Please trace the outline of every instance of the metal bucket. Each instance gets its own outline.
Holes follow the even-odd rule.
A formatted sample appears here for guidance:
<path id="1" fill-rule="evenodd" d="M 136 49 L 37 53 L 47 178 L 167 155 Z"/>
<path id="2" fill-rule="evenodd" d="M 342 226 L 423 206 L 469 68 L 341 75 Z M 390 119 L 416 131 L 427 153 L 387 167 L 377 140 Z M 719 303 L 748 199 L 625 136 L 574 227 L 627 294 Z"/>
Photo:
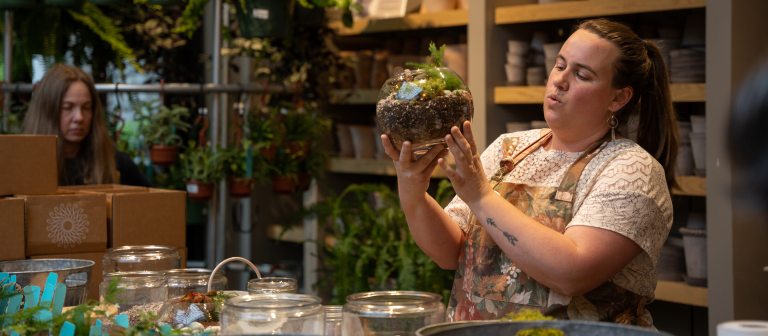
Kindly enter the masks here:
<path id="1" fill-rule="evenodd" d="M 30 259 L 26 260 L 21 260 L 0 262 L 0 271 L 16 275 L 16 283 L 21 286 L 32 285 L 39 286 L 42 290 L 45 286 L 46 280 L 50 272 L 58 273 L 59 282 L 63 282 L 67 287 L 64 306 L 74 306 L 85 302 L 87 293 L 87 286 L 91 278 L 90 274 L 95 262 L 90 260 L 72 259 Z"/>
<path id="2" fill-rule="evenodd" d="M 444 336 L 513 335 L 522 330 L 534 328 L 552 328 L 562 331 L 568 336 L 590 336 L 594 335 L 609 336 L 635 336 L 658 335 L 672 335 L 667 333 L 640 327 L 603 322 L 568 320 L 550 320 L 548 321 L 468 321 L 434 324 L 420 329 L 416 332 L 416 336 Z"/>

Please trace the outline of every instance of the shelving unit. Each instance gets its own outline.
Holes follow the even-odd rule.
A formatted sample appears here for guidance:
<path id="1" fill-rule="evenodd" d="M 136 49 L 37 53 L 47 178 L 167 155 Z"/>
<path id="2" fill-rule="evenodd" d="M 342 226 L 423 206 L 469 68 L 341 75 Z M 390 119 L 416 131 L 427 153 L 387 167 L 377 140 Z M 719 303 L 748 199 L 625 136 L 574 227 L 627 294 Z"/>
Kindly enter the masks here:
<path id="1" fill-rule="evenodd" d="M 642 1 L 630 0 L 588 0 L 584 1 L 561 2 L 546 4 L 535 4 L 497 7 L 495 11 L 495 21 L 496 25 L 526 23 L 595 17 L 668 11 L 699 8 L 703 8 L 706 4 L 706 0 L 646 0 Z"/>
<path id="2" fill-rule="evenodd" d="M 399 18 L 380 19 L 356 18 L 352 27 L 346 27 L 339 21 L 330 22 L 329 26 L 337 30 L 338 34 L 342 36 L 347 36 L 374 33 L 401 31 L 406 31 L 422 29 L 431 29 L 453 27 L 466 26 L 468 21 L 468 10 L 452 10 L 448 11 L 435 13 L 418 13 L 406 15 L 405 17 Z"/>
<path id="3" fill-rule="evenodd" d="M 657 284 L 657 287 L 655 292 L 656 300 L 671 302 L 695 306 L 702 307 L 708 307 L 708 293 L 707 288 L 691 286 L 684 282 L 659 280 Z"/>
<path id="4" fill-rule="evenodd" d="M 498 86 L 494 88 L 494 104 L 542 104 L 545 91 L 545 86 Z M 670 88 L 673 102 L 705 102 L 706 98 L 706 85 L 703 83 L 686 83 L 682 84 L 671 84 Z"/>

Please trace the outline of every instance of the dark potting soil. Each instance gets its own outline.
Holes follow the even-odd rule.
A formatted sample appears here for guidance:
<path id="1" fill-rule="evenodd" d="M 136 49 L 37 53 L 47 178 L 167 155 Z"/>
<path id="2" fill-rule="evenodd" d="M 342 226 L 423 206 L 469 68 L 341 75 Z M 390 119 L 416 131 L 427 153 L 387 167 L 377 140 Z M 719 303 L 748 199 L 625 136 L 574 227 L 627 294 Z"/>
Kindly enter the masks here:
<path id="1" fill-rule="evenodd" d="M 421 150 L 425 152 L 432 145 L 443 142 L 444 136 L 450 133 L 451 127 L 455 125 L 460 127 L 465 120 L 471 120 L 473 115 L 473 107 L 471 95 L 467 90 L 454 90 L 428 100 L 401 100 L 396 98 L 396 92 L 392 92 L 389 96 L 379 100 L 376 110 L 376 123 L 379 134 L 388 134 L 397 149 L 401 148 L 402 142 L 407 140 L 413 144 L 414 151 Z"/>

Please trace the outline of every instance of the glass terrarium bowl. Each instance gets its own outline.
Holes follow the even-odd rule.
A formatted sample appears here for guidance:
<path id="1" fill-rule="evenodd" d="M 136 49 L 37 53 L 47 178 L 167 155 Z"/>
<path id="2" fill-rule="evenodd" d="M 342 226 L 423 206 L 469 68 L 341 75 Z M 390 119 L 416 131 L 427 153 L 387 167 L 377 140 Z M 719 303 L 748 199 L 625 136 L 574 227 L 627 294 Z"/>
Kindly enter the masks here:
<path id="1" fill-rule="evenodd" d="M 413 335 L 419 328 L 444 321 L 445 311 L 441 296 L 434 293 L 415 291 L 376 291 L 352 294 L 348 296 L 343 307 L 342 330 L 343 335 L 381 336 L 402 335 Z"/>
<path id="2" fill-rule="evenodd" d="M 404 141 L 411 141 L 414 157 L 419 157 L 427 152 L 435 145 L 443 143 L 445 135 L 449 134 L 452 126 L 461 126 L 463 122 L 472 119 L 474 110 L 472 96 L 463 80 L 453 71 L 444 67 L 427 67 L 413 70 L 407 69 L 386 81 L 380 90 L 376 110 L 376 122 L 379 133 L 387 134 L 395 147 L 400 150 Z"/>

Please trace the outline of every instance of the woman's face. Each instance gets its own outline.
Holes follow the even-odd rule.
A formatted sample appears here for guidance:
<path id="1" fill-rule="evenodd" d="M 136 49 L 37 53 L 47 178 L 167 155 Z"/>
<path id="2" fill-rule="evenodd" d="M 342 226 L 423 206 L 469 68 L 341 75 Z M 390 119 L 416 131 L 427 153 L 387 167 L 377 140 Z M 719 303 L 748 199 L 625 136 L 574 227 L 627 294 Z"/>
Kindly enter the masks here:
<path id="1" fill-rule="evenodd" d="M 559 53 L 554 67 L 551 71 L 547 83 L 544 106 L 544 115 L 549 127 L 556 131 L 570 132 L 574 138 L 591 135 L 608 129 L 607 121 L 610 115 L 610 111 L 617 111 L 623 104 L 617 104 L 617 97 L 622 91 L 612 87 L 614 65 L 619 53 L 618 48 L 606 40 L 590 32 L 583 30 L 576 30 L 563 45 Z"/>
<path id="2" fill-rule="evenodd" d="M 86 85 L 80 81 L 75 81 L 69 87 L 65 93 L 61 103 L 60 120 L 60 132 L 65 144 L 69 146 L 75 145 L 78 146 L 86 137 L 90 132 L 93 114 L 92 107 L 92 99 L 89 91 Z"/>

